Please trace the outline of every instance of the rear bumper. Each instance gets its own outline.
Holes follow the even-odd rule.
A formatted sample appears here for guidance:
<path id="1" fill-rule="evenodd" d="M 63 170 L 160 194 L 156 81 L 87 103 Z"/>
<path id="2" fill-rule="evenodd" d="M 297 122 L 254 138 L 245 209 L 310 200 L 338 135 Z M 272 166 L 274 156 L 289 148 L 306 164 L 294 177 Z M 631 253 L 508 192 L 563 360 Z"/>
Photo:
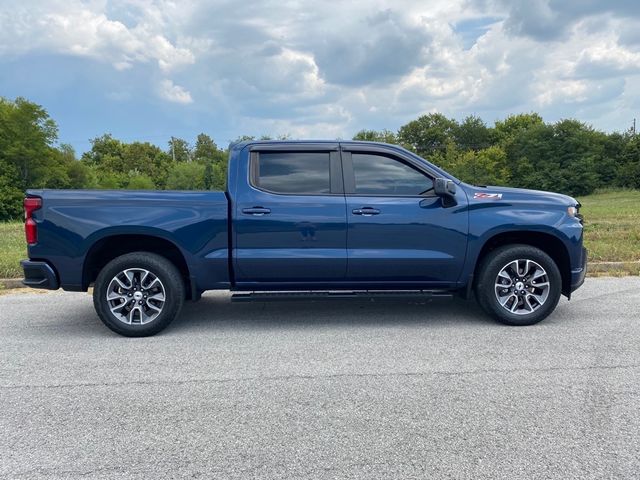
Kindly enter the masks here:
<path id="1" fill-rule="evenodd" d="M 582 251 L 582 256 L 581 267 L 571 270 L 571 279 L 570 292 L 572 292 L 579 288 L 584 283 L 586 275 L 587 269 L 587 250 L 583 246 Z"/>
<path id="2" fill-rule="evenodd" d="M 24 272 L 23 284 L 29 287 L 54 290 L 59 288 L 59 280 L 53 268 L 47 262 L 39 261 L 24 260 L 20 262 Z"/>

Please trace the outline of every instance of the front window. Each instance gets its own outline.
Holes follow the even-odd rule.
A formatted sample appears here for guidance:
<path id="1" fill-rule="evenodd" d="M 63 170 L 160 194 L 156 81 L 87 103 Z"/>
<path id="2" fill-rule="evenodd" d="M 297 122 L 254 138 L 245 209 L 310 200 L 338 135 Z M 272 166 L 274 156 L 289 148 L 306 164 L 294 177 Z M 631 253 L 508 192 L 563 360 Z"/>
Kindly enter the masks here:
<path id="1" fill-rule="evenodd" d="M 355 194 L 389 196 L 420 196 L 433 188 L 433 180 L 423 173 L 414 168 L 391 157 L 373 154 L 352 153 L 352 160 L 355 179 Z"/>

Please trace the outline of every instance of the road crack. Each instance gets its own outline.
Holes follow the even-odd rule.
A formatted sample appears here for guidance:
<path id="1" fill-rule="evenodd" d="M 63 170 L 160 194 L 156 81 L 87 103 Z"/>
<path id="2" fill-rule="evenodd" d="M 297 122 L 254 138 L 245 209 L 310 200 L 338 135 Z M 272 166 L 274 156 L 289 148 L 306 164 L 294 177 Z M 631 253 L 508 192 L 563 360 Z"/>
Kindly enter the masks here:
<path id="1" fill-rule="evenodd" d="M 174 380 L 135 380 L 119 382 L 93 382 L 48 384 L 2 385 L 0 390 L 85 388 L 96 387 L 114 387 L 138 385 L 144 386 L 165 385 L 212 384 L 217 384 L 264 381 L 311 380 L 323 379 L 362 378 L 388 378 L 440 376 L 467 376 L 483 374 L 507 374 L 576 371 L 605 370 L 631 370 L 640 368 L 639 363 L 629 365 L 612 365 L 594 366 L 525 368 L 521 369 L 481 369 L 457 371 L 396 372 L 386 373 L 345 373 L 310 375 L 284 375 L 258 376 L 231 378 L 205 378 Z"/>

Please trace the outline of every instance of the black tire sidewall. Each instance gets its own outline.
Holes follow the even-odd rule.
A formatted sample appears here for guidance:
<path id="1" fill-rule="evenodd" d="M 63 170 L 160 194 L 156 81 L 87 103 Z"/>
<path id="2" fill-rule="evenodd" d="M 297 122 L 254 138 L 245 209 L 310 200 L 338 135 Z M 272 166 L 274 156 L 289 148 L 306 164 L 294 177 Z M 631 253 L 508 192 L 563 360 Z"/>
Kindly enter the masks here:
<path id="1" fill-rule="evenodd" d="M 134 252 L 116 258 L 107 264 L 99 273 L 94 284 L 93 299 L 95 309 L 102 322 L 113 331 L 121 335 L 132 337 L 141 337 L 153 335 L 166 328 L 178 314 L 182 307 L 185 296 L 185 286 L 179 271 L 171 262 L 159 255 L 146 252 Z M 164 286 L 166 299 L 162 312 L 152 321 L 144 325 L 128 325 L 115 318 L 111 312 L 106 297 L 106 292 L 109 284 L 116 274 L 128 268 L 142 268 L 148 270 L 158 277 Z"/>
<path id="2" fill-rule="evenodd" d="M 535 247 L 527 245 L 512 245 L 499 248 L 489 253 L 482 263 L 480 268 L 478 280 L 476 287 L 476 297 L 481 307 L 494 318 L 505 324 L 519 326 L 533 325 L 545 319 L 556 307 L 560 298 L 562 289 L 562 278 L 558 267 L 552 258 L 543 251 Z M 550 284 L 549 296 L 543 305 L 532 313 L 525 315 L 518 315 L 510 313 L 499 304 L 495 294 L 495 282 L 499 272 L 509 262 L 518 259 L 528 259 L 536 262 L 546 270 Z"/>

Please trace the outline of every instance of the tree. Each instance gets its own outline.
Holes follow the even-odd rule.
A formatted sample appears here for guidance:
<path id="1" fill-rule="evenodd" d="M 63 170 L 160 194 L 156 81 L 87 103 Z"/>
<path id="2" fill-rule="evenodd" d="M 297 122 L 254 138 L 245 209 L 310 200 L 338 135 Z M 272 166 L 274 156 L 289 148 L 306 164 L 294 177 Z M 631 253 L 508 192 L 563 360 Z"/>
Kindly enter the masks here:
<path id="1" fill-rule="evenodd" d="M 41 180 L 42 176 L 54 162 L 52 155 L 52 145 L 56 141 L 58 132 L 57 126 L 42 107 L 23 98 L 19 97 L 13 102 L 0 97 L 0 158 L 14 167 L 13 172 L 17 171 L 18 177 L 11 180 L 13 184 L 22 188 L 43 186 Z"/>
<path id="2" fill-rule="evenodd" d="M 431 113 L 433 114 L 424 115 L 408 123 L 400 128 L 398 134 L 398 139 L 400 144 L 422 156 L 427 158 L 436 153 L 443 153 L 446 149 L 447 142 L 455 140 L 455 133 L 458 126 L 457 121 L 447 118 L 439 113 Z"/>
<path id="3" fill-rule="evenodd" d="M 227 175 L 228 165 L 227 160 L 223 162 L 219 162 L 214 165 L 214 174 L 212 188 L 210 189 L 217 190 L 226 190 L 227 182 Z"/>
<path id="4" fill-rule="evenodd" d="M 52 146 L 57 139 L 57 125 L 49 116 L 45 109 L 38 105 L 20 97 L 13 101 L 0 97 L 0 205 L 0 220 L 15 218 L 21 214 L 23 193 L 26 188 L 35 188 L 67 186 L 68 180 L 65 157 Z"/>
<path id="5" fill-rule="evenodd" d="M 211 190 L 214 184 L 214 167 L 212 161 L 206 161 L 203 177 L 204 185 L 204 189 Z"/>
<path id="6" fill-rule="evenodd" d="M 110 133 L 108 133 L 90 140 L 92 147 L 90 151 L 84 153 L 81 158 L 82 161 L 89 165 L 101 166 L 108 163 L 112 165 L 116 165 L 116 159 L 121 159 L 124 155 L 125 144 L 119 140 L 115 139 Z"/>
<path id="7" fill-rule="evenodd" d="M 353 140 L 372 141 L 393 144 L 397 144 L 398 142 L 397 135 L 393 132 L 389 130 L 385 129 L 380 131 L 372 130 L 361 130 L 354 135 Z"/>
<path id="8" fill-rule="evenodd" d="M 640 188 L 640 136 L 634 135 L 628 140 L 623 149 L 621 157 L 622 163 L 617 181 L 619 185 L 631 188 Z"/>
<path id="9" fill-rule="evenodd" d="M 0 221 L 15 219 L 19 218 L 22 214 L 22 201 L 24 197 L 23 190 L 12 181 L 19 177 L 19 173 L 15 167 L 0 160 L 0 192 Z"/>
<path id="10" fill-rule="evenodd" d="M 493 129 L 488 128 L 484 121 L 480 118 L 476 116 L 467 116 L 458 126 L 454 131 L 455 140 L 459 148 L 463 150 L 481 150 L 490 147 L 493 143 L 494 134 Z"/>
<path id="11" fill-rule="evenodd" d="M 93 167 L 88 167 L 92 173 L 92 175 L 95 179 L 94 184 L 96 188 L 103 189 L 118 189 L 125 188 L 128 183 L 128 177 L 126 174 L 107 171 L 99 171 Z"/>
<path id="12" fill-rule="evenodd" d="M 198 161 L 205 163 L 208 161 L 213 161 L 216 157 L 218 153 L 218 148 L 213 139 L 209 136 L 201 132 L 197 137 L 195 145 L 193 152 L 193 160 Z"/>
<path id="13" fill-rule="evenodd" d="M 469 150 L 458 157 L 457 161 L 452 165 L 451 172 L 460 179 L 469 183 L 480 185 L 508 185 L 510 182 L 510 172 L 508 167 L 507 156 L 503 149 L 499 146 L 492 146 L 485 149 L 478 151 Z"/>
<path id="14" fill-rule="evenodd" d="M 192 153 L 191 152 L 191 148 L 186 140 L 179 138 L 175 137 L 171 137 L 171 139 L 168 143 L 169 146 L 167 154 L 178 162 L 187 162 L 191 160 Z"/>
<path id="15" fill-rule="evenodd" d="M 256 136 L 242 135 L 238 137 L 231 143 L 238 143 L 246 141 L 252 141 L 256 139 Z"/>
<path id="16" fill-rule="evenodd" d="M 202 187 L 207 190 L 216 189 L 223 189 L 226 185 L 226 178 L 228 155 L 228 151 L 220 150 L 211 137 L 201 132 L 197 138 L 194 150 L 194 160 L 204 166 L 204 170 L 202 176 L 203 180 Z M 224 179 L 219 178 L 224 172 Z"/>
<path id="17" fill-rule="evenodd" d="M 171 166 L 172 162 L 171 158 L 157 146 L 146 142 L 135 142 L 125 145 L 122 161 L 122 171 L 130 171 L 134 170 L 152 179 L 159 188 L 164 188 L 169 170 Z"/>
<path id="18" fill-rule="evenodd" d="M 541 116 L 532 112 L 533 113 L 510 115 L 504 121 L 495 121 L 495 130 L 496 140 L 503 143 L 508 142 L 517 135 L 530 129 L 539 127 L 545 124 Z"/>
<path id="19" fill-rule="evenodd" d="M 69 188 L 75 189 L 94 188 L 95 186 L 95 178 L 90 167 L 87 166 L 79 161 L 74 161 L 68 165 L 67 176 L 69 180 Z"/>
<path id="20" fill-rule="evenodd" d="M 138 172 L 130 172 L 130 173 L 126 188 L 128 189 L 143 190 L 151 190 L 155 189 L 155 185 L 153 181 L 149 176 L 142 174 Z"/>
<path id="21" fill-rule="evenodd" d="M 597 160 L 603 153 L 603 146 L 591 127 L 574 120 L 563 120 L 551 125 L 542 123 L 517 130 L 513 135 L 506 148 L 511 175 L 515 186 L 556 191 L 576 195 L 585 195 L 592 192 L 599 184 L 595 167 Z"/>
<path id="22" fill-rule="evenodd" d="M 354 135 L 354 139 L 403 145 L 464 180 L 474 183 L 508 185 L 556 191 L 582 196 L 600 187 L 620 186 L 640 189 L 640 138 L 632 132 L 606 133 L 594 130 L 591 126 L 569 118 L 549 125 L 535 112 L 507 116 L 489 128 L 480 117 L 471 115 L 459 123 L 438 113 L 424 115 L 402 126 L 397 133 L 387 130 L 361 130 Z M 222 189 L 226 187 L 228 150 L 220 149 L 211 137 L 203 133 L 199 134 L 192 150 L 187 141 L 179 138 L 171 138 L 168 153 L 148 142 L 125 143 L 108 134 L 91 139 L 91 149 L 79 161 L 70 145 L 56 145 L 58 132 L 56 124 L 42 107 L 22 98 L 11 100 L 0 97 L 0 221 L 21 216 L 23 191 L 27 188 L 123 188 Z M 236 141 L 255 140 L 253 136 L 241 136 Z"/>
<path id="23" fill-rule="evenodd" d="M 200 163 L 193 162 L 185 163 L 176 163 L 171 166 L 168 176 L 166 186 L 167 189 L 176 190 L 201 190 L 205 189 L 204 178 L 204 173 L 205 167 Z"/>
<path id="24" fill-rule="evenodd" d="M 109 133 L 91 140 L 92 146 L 90 151 L 83 154 L 82 163 L 94 167 L 98 186 L 104 185 L 108 188 L 124 188 L 129 184 L 126 176 L 127 172 L 135 171 L 153 180 L 157 188 L 164 188 L 168 171 L 171 163 L 171 158 L 157 146 L 147 142 L 139 142 L 125 143 L 113 138 Z"/>

